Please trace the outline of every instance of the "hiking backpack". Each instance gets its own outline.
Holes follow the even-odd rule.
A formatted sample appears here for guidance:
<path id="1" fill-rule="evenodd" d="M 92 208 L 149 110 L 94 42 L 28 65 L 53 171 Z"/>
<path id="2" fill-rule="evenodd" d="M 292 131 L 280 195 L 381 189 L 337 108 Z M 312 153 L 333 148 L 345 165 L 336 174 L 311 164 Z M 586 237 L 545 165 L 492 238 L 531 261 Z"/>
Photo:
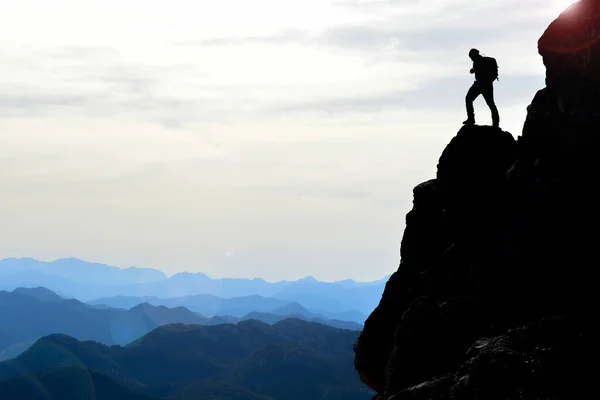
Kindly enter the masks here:
<path id="1" fill-rule="evenodd" d="M 491 81 L 498 80 L 499 80 L 499 75 L 498 66 L 497 62 L 495 58 L 491 57 L 484 56 L 483 58 L 485 69 L 485 74 L 489 77 Z"/>

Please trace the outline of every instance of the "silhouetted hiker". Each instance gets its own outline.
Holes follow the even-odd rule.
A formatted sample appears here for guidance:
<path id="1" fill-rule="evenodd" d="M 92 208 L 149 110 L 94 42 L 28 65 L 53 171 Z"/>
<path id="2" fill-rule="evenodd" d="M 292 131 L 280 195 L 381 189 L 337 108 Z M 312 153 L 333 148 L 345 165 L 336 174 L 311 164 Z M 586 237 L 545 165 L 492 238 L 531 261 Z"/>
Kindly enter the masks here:
<path id="1" fill-rule="evenodd" d="M 470 49 L 469 56 L 473 62 L 473 67 L 470 71 L 471 74 L 475 73 L 475 81 L 469 90 L 466 96 L 466 106 L 468 118 L 463 124 L 468 125 L 475 125 L 474 107 L 473 103 L 479 95 L 483 95 L 484 98 L 492 113 L 493 127 L 499 127 L 499 113 L 494 101 L 494 90 L 493 85 L 494 81 L 498 79 L 498 67 L 495 58 L 481 56 L 477 49 Z"/>

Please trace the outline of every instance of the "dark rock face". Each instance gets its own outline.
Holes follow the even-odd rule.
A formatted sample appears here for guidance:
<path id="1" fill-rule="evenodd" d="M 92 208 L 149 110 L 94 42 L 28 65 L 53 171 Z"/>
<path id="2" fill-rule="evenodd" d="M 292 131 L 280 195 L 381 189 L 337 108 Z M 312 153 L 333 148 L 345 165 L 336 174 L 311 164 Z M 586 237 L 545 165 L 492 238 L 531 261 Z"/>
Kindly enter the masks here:
<path id="1" fill-rule="evenodd" d="M 424 383 L 406 388 L 389 398 L 394 400 L 449 399 L 488 399 L 492 400 L 519 399 L 527 400 L 548 399 L 572 399 L 589 397 L 597 367 L 581 362 L 590 357 L 598 357 L 598 337 L 577 333 L 586 330 L 563 318 L 550 318 L 541 320 L 519 328 L 513 329 L 502 335 L 478 340 L 468 350 L 465 355 L 465 362 L 456 372 L 438 376 Z"/>
<path id="2" fill-rule="evenodd" d="M 600 3 L 594 0 L 580 0 L 562 13 L 556 20 L 551 23 L 538 42 L 538 48 L 547 68 L 547 82 L 548 87 L 561 86 L 567 86 L 574 82 L 582 80 L 592 83 L 598 83 L 600 70 L 600 42 L 597 28 L 600 24 Z"/>
<path id="3" fill-rule="evenodd" d="M 364 381 L 378 392 L 380 399 L 408 400 L 451 399 L 469 400 L 482 399 L 573 399 L 593 392 L 594 379 L 600 368 L 590 363 L 599 351 L 600 336 L 594 322 L 600 299 L 596 292 L 598 273 L 596 252 L 600 219 L 600 202 L 594 184 L 600 172 L 597 159 L 600 144 L 600 0 L 582 0 L 553 21 L 538 43 L 547 71 L 547 86 L 536 94 L 529 108 L 522 135 L 515 141 L 511 134 L 488 126 L 463 127 L 440 156 L 437 177 L 414 188 L 413 209 L 407 214 L 399 270 L 390 277 L 379 306 L 371 313 L 355 346 L 355 365 Z"/>
<path id="4" fill-rule="evenodd" d="M 543 156 L 547 159 L 561 159 L 575 152 L 589 153 L 596 150 L 590 147 L 598 144 L 597 126 L 600 120 L 600 2 L 596 0 L 580 0 L 561 14 L 556 20 L 551 23 L 538 41 L 538 49 L 546 67 L 546 87 L 538 92 L 529 108 L 523 132 L 523 140 L 530 157 Z"/>

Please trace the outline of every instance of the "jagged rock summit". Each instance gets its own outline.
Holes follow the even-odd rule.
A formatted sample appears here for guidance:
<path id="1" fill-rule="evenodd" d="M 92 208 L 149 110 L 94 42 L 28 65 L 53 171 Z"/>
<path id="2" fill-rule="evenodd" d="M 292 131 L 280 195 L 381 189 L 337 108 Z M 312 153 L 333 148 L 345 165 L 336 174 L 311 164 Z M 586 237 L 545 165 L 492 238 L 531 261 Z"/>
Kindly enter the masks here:
<path id="1" fill-rule="evenodd" d="M 355 366 L 364 382 L 378 393 L 378 399 L 409 400 L 543 399 L 566 400 L 590 397 L 595 391 L 595 378 L 600 368 L 591 362 L 600 356 L 600 332 L 595 321 L 599 307 L 597 246 L 600 214 L 595 184 L 600 171 L 597 155 L 600 149 L 600 0 L 580 0 L 550 24 L 537 45 L 547 70 L 546 86 L 534 96 L 521 134 L 516 141 L 510 133 L 484 126 L 463 127 L 440 156 L 436 178 L 415 187 L 413 209 L 407 214 L 399 269 L 390 277 L 379 305 L 369 317 L 355 346 Z"/>
<path id="2" fill-rule="evenodd" d="M 550 78 L 561 77 L 571 80 L 579 78 L 598 83 L 600 79 L 600 42 L 597 29 L 600 24 L 600 3 L 595 0 L 580 0 L 566 10 L 555 20 L 550 24 L 538 42 L 538 50 L 544 61 Z M 566 85 L 565 81 L 549 79 L 548 86 L 559 85 Z"/>

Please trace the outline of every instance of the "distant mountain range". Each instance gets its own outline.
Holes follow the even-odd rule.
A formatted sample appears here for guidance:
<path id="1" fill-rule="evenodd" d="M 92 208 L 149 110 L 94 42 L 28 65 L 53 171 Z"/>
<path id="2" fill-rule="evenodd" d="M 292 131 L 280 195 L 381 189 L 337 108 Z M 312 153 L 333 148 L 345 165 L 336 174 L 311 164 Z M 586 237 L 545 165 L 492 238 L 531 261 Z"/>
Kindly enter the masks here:
<path id="1" fill-rule="evenodd" d="M 342 329 L 362 330 L 362 323 L 332 318 L 319 314 L 315 315 L 297 303 L 289 303 L 281 300 L 265 298 L 258 296 L 238 297 L 231 299 L 222 299 L 208 295 L 199 295 L 197 296 L 178 297 L 167 299 L 161 299 L 157 297 L 115 297 L 101 299 L 88 303 L 102 309 L 123 309 L 138 310 L 141 306 L 148 315 L 157 316 L 159 312 L 168 313 L 170 318 L 177 315 L 181 315 L 180 319 L 169 322 L 166 316 L 159 320 L 153 320 L 161 325 L 178 322 L 191 324 L 214 325 L 225 323 L 235 323 L 252 319 L 272 324 L 287 318 L 298 318 L 305 321 L 314 322 Z M 184 310 L 188 313 L 195 315 L 196 320 L 185 320 L 182 311 L 176 312 L 176 310 Z M 221 306 L 217 310 L 213 309 L 217 305 Z"/>
<path id="2" fill-rule="evenodd" d="M 230 316 L 242 318 L 254 312 L 278 315 L 300 317 L 306 320 L 319 322 L 315 319 L 328 320 L 350 321 L 361 326 L 367 316 L 357 311 L 335 312 L 324 311 L 315 313 L 307 309 L 298 303 L 274 298 L 266 298 L 258 295 L 225 299 L 210 295 L 196 295 L 171 298 L 160 298 L 152 296 L 139 297 L 133 296 L 119 296 L 102 298 L 90 301 L 87 303 L 98 307 L 107 306 L 114 308 L 128 309 L 143 303 L 151 304 L 156 306 L 177 307 L 183 306 L 190 310 L 201 314 L 206 317 L 219 316 Z"/>
<path id="3" fill-rule="evenodd" d="M 47 275 L 65 279 L 74 283 L 79 283 L 94 282 L 99 285 L 107 285 L 156 282 L 167 279 L 167 276 L 161 271 L 149 268 L 142 268 L 132 267 L 124 269 L 103 264 L 88 262 L 74 258 L 65 258 L 50 262 L 44 262 L 29 258 L 7 258 L 0 261 L 0 277 L 4 278 L 9 277 L 20 276 L 27 277 L 28 272 L 31 276 L 35 276 L 36 272 Z"/>
<path id="4" fill-rule="evenodd" d="M 227 299 L 238 297 L 258 296 L 299 303 L 314 314 L 321 314 L 327 317 L 356 321 L 357 316 L 362 319 L 372 311 L 378 303 L 388 278 L 373 282 L 356 282 L 352 280 L 346 280 L 335 282 L 321 282 L 309 277 L 296 281 L 284 281 L 272 283 L 259 278 L 251 279 L 213 279 L 201 273 L 181 273 L 168 277 L 160 271 L 147 268 L 132 268 L 122 269 L 107 265 L 87 262 L 73 258 L 61 259 L 51 262 L 43 262 L 27 258 L 19 259 L 12 258 L 0 260 L 0 289 L 11 290 L 20 287 L 45 287 L 66 298 L 76 298 L 86 302 L 105 297 L 123 296 L 171 298 L 201 295 L 210 295 Z"/>
<path id="5" fill-rule="evenodd" d="M 230 315 L 240 317 L 252 311 L 269 312 L 288 305 L 291 302 L 273 298 L 267 298 L 257 295 L 225 299 L 210 295 L 195 295 L 191 296 L 187 296 L 168 298 L 161 298 L 153 296 L 146 296 L 142 297 L 134 296 L 122 296 L 106 297 L 90 301 L 87 304 L 98 305 L 104 304 L 111 307 L 128 309 L 144 302 L 159 306 L 173 307 L 182 306 L 208 317 L 218 315 Z"/>
<path id="6" fill-rule="evenodd" d="M 373 395 L 360 382 L 352 364 L 352 346 L 359 332 L 338 329 L 295 319 L 287 319 L 270 325 L 257 321 L 245 321 L 235 325 L 199 326 L 175 324 L 157 328 L 126 347 L 114 346 L 110 347 L 94 342 L 82 342 L 66 335 L 49 335 L 39 340 L 28 350 L 15 359 L 0 363 L 0 398 L 103 400 L 199 399 L 208 400 L 300 400 L 312 399 L 333 400 L 369 400 Z"/>
<path id="7" fill-rule="evenodd" d="M 213 325 L 238 322 L 253 319 L 272 324 L 287 318 L 294 317 L 344 329 L 361 330 L 363 325 L 347 321 L 334 320 L 314 315 L 298 304 L 273 302 L 273 306 L 279 306 L 269 313 L 249 311 L 241 316 L 233 316 L 221 315 L 208 318 L 185 307 L 174 304 L 170 307 L 158 303 L 152 304 L 140 300 L 136 302 L 123 302 L 127 307 L 119 308 L 119 304 L 97 305 L 90 305 L 74 299 L 64 299 L 52 291 L 41 288 L 17 288 L 12 292 L 0 291 L 0 360 L 16 356 L 26 349 L 36 340 L 45 335 L 56 333 L 66 334 L 81 340 L 92 340 L 109 345 L 118 344 L 122 345 L 130 343 L 158 326 L 177 323 L 203 325 Z M 249 302 L 250 307 L 255 303 Z"/>

